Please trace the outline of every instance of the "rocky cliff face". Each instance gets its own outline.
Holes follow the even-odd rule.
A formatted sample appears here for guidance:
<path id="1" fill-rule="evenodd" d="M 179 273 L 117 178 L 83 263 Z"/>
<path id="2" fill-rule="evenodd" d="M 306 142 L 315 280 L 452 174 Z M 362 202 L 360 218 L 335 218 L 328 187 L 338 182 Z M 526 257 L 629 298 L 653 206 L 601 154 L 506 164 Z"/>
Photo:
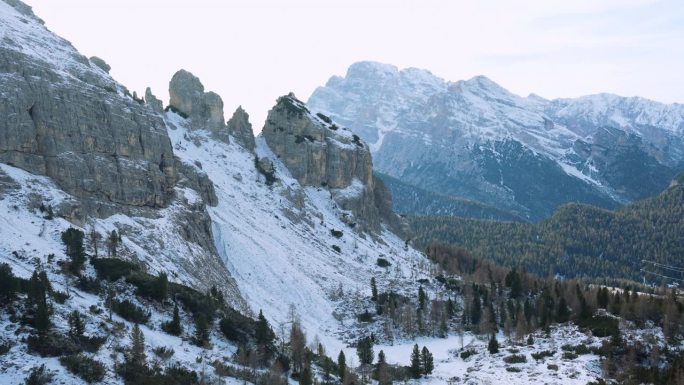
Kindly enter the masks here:
<path id="1" fill-rule="evenodd" d="M 162 113 L 162 103 L 147 89 L 144 102 L 108 76 L 109 66 L 100 58 L 88 59 L 77 52 L 70 43 L 47 30 L 27 5 L 15 0 L 2 0 L 0 6 L 0 98 L 0 162 L 35 175 L 49 177 L 57 186 L 44 182 L 42 196 L 31 197 L 31 201 L 53 206 L 55 217 L 62 217 L 75 226 L 92 226 L 103 234 L 115 229 L 124 236 L 120 256 L 136 260 L 156 271 L 169 271 L 177 274 L 176 279 L 200 288 L 218 285 L 238 307 L 243 304 L 239 291 L 217 252 L 213 240 L 211 221 L 205 206 L 218 204 L 213 185 L 206 175 L 183 164 L 175 157 Z M 191 111 L 193 116 L 206 117 L 209 124 L 222 122 L 222 111 L 216 111 L 220 103 L 214 96 L 202 94 L 203 105 Z M 0 179 L 0 191 L 19 183 L 5 183 L 8 178 L 3 175 Z M 52 202 L 54 195 L 68 195 L 68 199 Z M 0 235 L 9 233 L 9 229 L 1 228 Z M 17 170 L 11 178 L 22 174 Z"/>
<path id="2" fill-rule="evenodd" d="M 423 70 L 415 69 L 400 70 L 390 65 L 368 62 L 352 64 L 345 77 L 332 77 L 324 87 L 319 87 L 308 100 L 311 111 L 319 111 L 352 128 L 369 143 L 377 170 L 410 185 L 438 194 L 469 199 L 529 220 L 539 220 L 551 214 L 556 207 L 567 202 L 583 202 L 609 208 L 657 193 L 663 189 L 677 170 L 684 168 L 684 106 L 666 105 L 640 98 L 626 98 L 604 94 L 572 99 L 547 100 L 537 96 L 521 97 L 511 93 L 482 75 L 465 81 L 447 82 Z M 397 207 L 400 212 L 416 212 L 411 204 Z"/>
<path id="3" fill-rule="evenodd" d="M 14 2 L 9 4 L 2 2 L 4 39 L 0 43 L 0 76 L 2 80 L 0 114 L 0 160 L 37 174 L 50 176 L 64 190 L 91 203 L 104 213 L 110 212 L 108 205 L 121 205 L 141 207 L 164 207 L 172 198 L 176 175 L 171 147 L 162 119 L 146 106 L 126 95 L 127 91 L 115 82 L 95 63 L 81 55 L 66 41 L 50 33 L 32 13 Z M 15 4 L 18 8 L 12 9 L 10 4 Z"/>
<path id="4" fill-rule="evenodd" d="M 251 124 L 249 121 L 249 116 L 240 105 L 236 110 L 233 115 L 227 123 L 227 131 L 241 146 L 250 151 L 254 151 L 255 147 L 255 139 Z"/>
<path id="5" fill-rule="evenodd" d="M 170 82 L 169 87 L 170 100 L 169 105 L 177 111 L 190 119 L 191 126 L 197 128 L 205 128 L 220 136 L 223 140 L 227 140 L 222 100 L 220 96 L 213 92 L 204 92 L 204 87 L 198 78 L 188 71 L 182 69 L 175 73 Z"/>
<path id="6" fill-rule="evenodd" d="M 337 125 L 328 117 L 322 114 L 312 115 L 303 103 L 290 94 L 279 98 L 277 104 L 269 113 L 262 134 L 268 146 L 302 185 L 328 188 L 335 200 L 344 209 L 352 211 L 355 217 L 363 221 L 362 229 L 378 230 L 383 220 L 392 225 L 398 225 L 398 220 L 392 210 L 387 210 L 387 205 L 391 206 L 391 196 L 383 185 L 373 177 L 371 155 L 367 145 L 356 135 L 347 129 Z"/>

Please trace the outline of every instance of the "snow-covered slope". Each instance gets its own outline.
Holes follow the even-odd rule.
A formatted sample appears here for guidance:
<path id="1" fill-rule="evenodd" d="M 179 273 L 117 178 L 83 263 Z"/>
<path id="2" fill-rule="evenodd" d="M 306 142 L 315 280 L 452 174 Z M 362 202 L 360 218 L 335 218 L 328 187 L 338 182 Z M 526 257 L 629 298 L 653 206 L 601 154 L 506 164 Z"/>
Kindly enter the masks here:
<path id="1" fill-rule="evenodd" d="M 319 336 L 331 348 L 342 347 L 338 337 L 344 324 L 355 318 L 355 314 L 345 314 L 341 320 L 335 318 L 334 311 L 344 304 L 336 293 L 340 290 L 370 294 L 370 279 L 374 276 L 390 277 L 401 288 L 401 282 L 427 275 L 428 263 L 424 256 L 406 245 L 404 241 L 385 229 L 377 238 L 355 231 L 342 221 L 344 213 L 335 203 L 327 189 L 320 187 L 302 187 L 272 153 L 262 138 L 257 138 L 257 153 L 260 158 L 269 158 L 274 164 L 278 181 L 270 187 L 254 166 L 254 155 L 233 142 L 229 145 L 211 139 L 208 130 L 190 131 L 184 120 L 174 113 L 166 113 L 166 119 L 176 155 L 194 167 L 200 167 L 214 183 L 219 204 L 209 209 L 212 220 L 216 247 L 236 281 L 243 296 L 256 313 L 262 308 L 276 326 L 289 321 L 291 308 L 297 313 L 308 333 Z M 376 263 L 378 258 L 384 258 L 392 262 L 392 269 L 379 268 Z M 330 230 L 342 231 L 342 237 L 335 237 Z M 332 246 L 339 246 L 339 253 Z"/>
<path id="2" fill-rule="evenodd" d="M 604 94 L 572 99 L 547 100 L 535 95 L 524 97 L 513 94 L 482 75 L 465 81 L 447 82 L 423 70 L 411 69 L 399 70 L 394 66 L 362 61 L 350 66 L 346 77 L 332 77 L 324 87 L 318 87 L 308 101 L 313 111 L 320 111 L 357 130 L 373 151 L 377 169 L 406 183 L 446 195 L 454 195 L 476 200 L 534 219 L 543 218 L 560 204 L 570 201 L 580 201 L 608 207 L 648 196 L 666 186 L 676 170 L 684 167 L 684 105 L 666 105 L 640 98 L 628 98 Z M 648 180 L 652 188 L 643 188 L 643 180 Z"/>

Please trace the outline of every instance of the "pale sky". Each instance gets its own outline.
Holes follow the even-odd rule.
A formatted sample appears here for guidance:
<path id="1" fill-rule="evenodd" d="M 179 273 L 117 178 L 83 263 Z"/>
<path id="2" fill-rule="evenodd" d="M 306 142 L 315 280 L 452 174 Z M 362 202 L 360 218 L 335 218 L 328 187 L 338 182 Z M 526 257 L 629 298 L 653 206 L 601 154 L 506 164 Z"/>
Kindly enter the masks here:
<path id="1" fill-rule="evenodd" d="M 483 74 L 513 92 L 522 95 L 535 93 L 547 98 L 572 97 L 601 92 L 609 92 L 627 96 L 637 95 L 669 103 L 684 101 L 684 0 L 526 0 L 522 1 L 390 0 L 268 0 L 223 1 L 201 0 L 25 0 L 50 29 L 73 43 L 85 56 L 100 56 L 112 66 L 111 75 L 132 91 L 142 94 L 146 86 L 151 86 L 154 93 L 168 104 L 168 82 L 175 71 L 183 67 L 198 76 L 207 90 L 217 92 L 224 100 L 226 120 L 239 104 L 246 109 L 257 132 L 261 130 L 266 115 L 277 97 L 292 91 L 303 101 L 332 75 L 344 75 L 349 64 L 362 60 L 374 60 L 398 66 L 424 68 L 445 79 L 455 81 Z"/>

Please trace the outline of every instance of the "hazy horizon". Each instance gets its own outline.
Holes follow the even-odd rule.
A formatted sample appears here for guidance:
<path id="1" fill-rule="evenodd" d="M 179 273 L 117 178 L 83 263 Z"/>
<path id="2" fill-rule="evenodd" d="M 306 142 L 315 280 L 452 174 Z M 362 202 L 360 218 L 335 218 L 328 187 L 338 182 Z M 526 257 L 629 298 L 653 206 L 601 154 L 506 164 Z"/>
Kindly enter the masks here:
<path id="1" fill-rule="evenodd" d="M 411 67 L 426 69 L 445 80 L 455 81 L 483 74 L 512 92 L 523 96 L 533 93 L 546 98 L 572 97 L 605 92 L 628 96 L 640 96 L 665 103 L 684 102 L 684 78 L 678 65 L 684 61 L 684 2 L 655 0 L 552 2 L 538 0 L 512 3 L 502 1 L 442 3 L 436 0 L 426 1 L 417 6 L 408 1 L 377 1 L 370 4 L 359 0 L 334 3 L 299 0 L 285 3 L 272 1 L 236 1 L 215 3 L 209 0 L 195 1 L 190 8 L 186 2 L 153 0 L 144 2 L 68 0 L 57 2 L 50 0 L 26 0 L 49 29 L 67 39 L 86 56 L 99 56 L 112 66 L 111 76 L 140 95 L 148 85 L 166 105 L 168 101 L 168 80 L 181 67 L 198 76 L 207 90 L 215 91 L 223 98 L 226 120 L 240 104 L 249 113 L 256 132 L 260 131 L 267 112 L 278 97 L 292 91 L 304 101 L 333 75 L 345 75 L 347 67 L 356 61 L 369 60 L 395 65 L 401 69 Z"/>

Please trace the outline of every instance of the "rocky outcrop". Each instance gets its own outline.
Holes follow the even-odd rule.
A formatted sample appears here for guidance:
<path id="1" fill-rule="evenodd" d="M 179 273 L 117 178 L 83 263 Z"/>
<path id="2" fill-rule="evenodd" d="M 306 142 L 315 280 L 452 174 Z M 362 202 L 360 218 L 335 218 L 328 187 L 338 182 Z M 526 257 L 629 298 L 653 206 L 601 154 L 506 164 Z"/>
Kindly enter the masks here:
<path id="1" fill-rule="evenodd" d="M 231 118 L 227 123 L 228 134 L 233 137 L 238 144 L 250 151 L 254 151 L 255 147 L 255 140 L 251 124 L 249 121 L 249 116 L 240 105 L 233 114 Z"/>
<path id="2" fill-rule="evenodd" d="M 90 59 L 91 62 L 104 71 L 109 74 L 110 70 L 111 70 L 111 66 L 107 64 L 104 60 L 96 56 L 92 56 Z"/>
<path id="3" fill-rule="evenodd" d="M 204 92 L 204 87 L 198 78 L 188 71 L 182 69 L 175 73 L 171 80 L 169 85 L 170 103 L 170 107 L 189 119 L 192 127 L 196 129 L 207 129 L 218 135 L 222 140 L 227 140 L 222 100 L 220 96 L 213 92 Z"/>
<path id="4" fill-rule="evenodd" d="M 66 41 L 50 33 L 38 19 L 7 11 L 2 21 L 6 38 L 0 42 L 0 90 L 2 101 L 0 108 L 0 162 L 8 163 L 32 173 L 49 176 L 65 191 L 82 200 L 100 215 L 111 214 L 110 205 L 141 207 L 163 207 L 172 199 L 176 176 L 171 145 L 161 118 L 131 98 L 123 96 L 123 88 L 115 82 L 99 67 L 93 66 Z M 6 3 L 0 3 L 3 8 L 8 7 Z"/>
<path id="5" fill-rule="evenodd" d="M 349 130 L 338 126 L 329 118 L 323 114 L 312 115 L 303 103 L 291 95 L 280 97 L 275 107 L 270 110 L 262 134 L 268 146 L 302 185 L 325 187 L 329 189 L 332 196 L 342 209 L 351 211 L 354 215 L 350 223 L 357 220 L 361 230 L 378 231 L 382 222 L 393 226 L 398 223 L 398 219 L 391 209 L 391 194 L 381 185 L 376 185 L 377 181 L 372 174 L 372 160 L 368 146 Z"/>
<path id="6" fill-rule="evenodd" d="M 110 77 L 106 63 L 80 55 L 70 43 L 48 31 L 22 2 L 15 0 L 0 0 L 0 22 L 3 37 L 0 44 L 0 161 L 37 175 L 47 176 L 58 185 L 49 187 L 72 195 L 54 207 L 54 216 L 66 219 L 78 227 L 101 220 L 117 222 L 113 216 L 125 219 L 116 227 L 126 234 L 132 257 L 147 255 L 147 261 L 158 268 L 186 272 L 178 278 L 204 291 L 214 285 L 228 293 L 238 306 L 243 302 L 235 282 L 214 247 L 211 220 L 205 205 L 217 205 L 213 184 L 206 175 L 176 161 L 162 114 L 162 106 L 148 88 L 143 102 Z M 13 193 L 19 184 L 0 171 L 0 196 Z M 217 106 L 216 97 L 204 96 L 205 103 Z M 33 200 L 40 203 L 47 197 L 40 196 Z M 219 114 L 210 108 L 209 118 Z"/>
<path id="7" fill-rule="evenodd" d="M 145 101 L 148 106 L 155 112 L 158 113 L 162 113 L 163 111 L 163 104 L 161 100 L 157 99 L 150 89 L 150 87 L 147 87 L 145 93 Z"/>

